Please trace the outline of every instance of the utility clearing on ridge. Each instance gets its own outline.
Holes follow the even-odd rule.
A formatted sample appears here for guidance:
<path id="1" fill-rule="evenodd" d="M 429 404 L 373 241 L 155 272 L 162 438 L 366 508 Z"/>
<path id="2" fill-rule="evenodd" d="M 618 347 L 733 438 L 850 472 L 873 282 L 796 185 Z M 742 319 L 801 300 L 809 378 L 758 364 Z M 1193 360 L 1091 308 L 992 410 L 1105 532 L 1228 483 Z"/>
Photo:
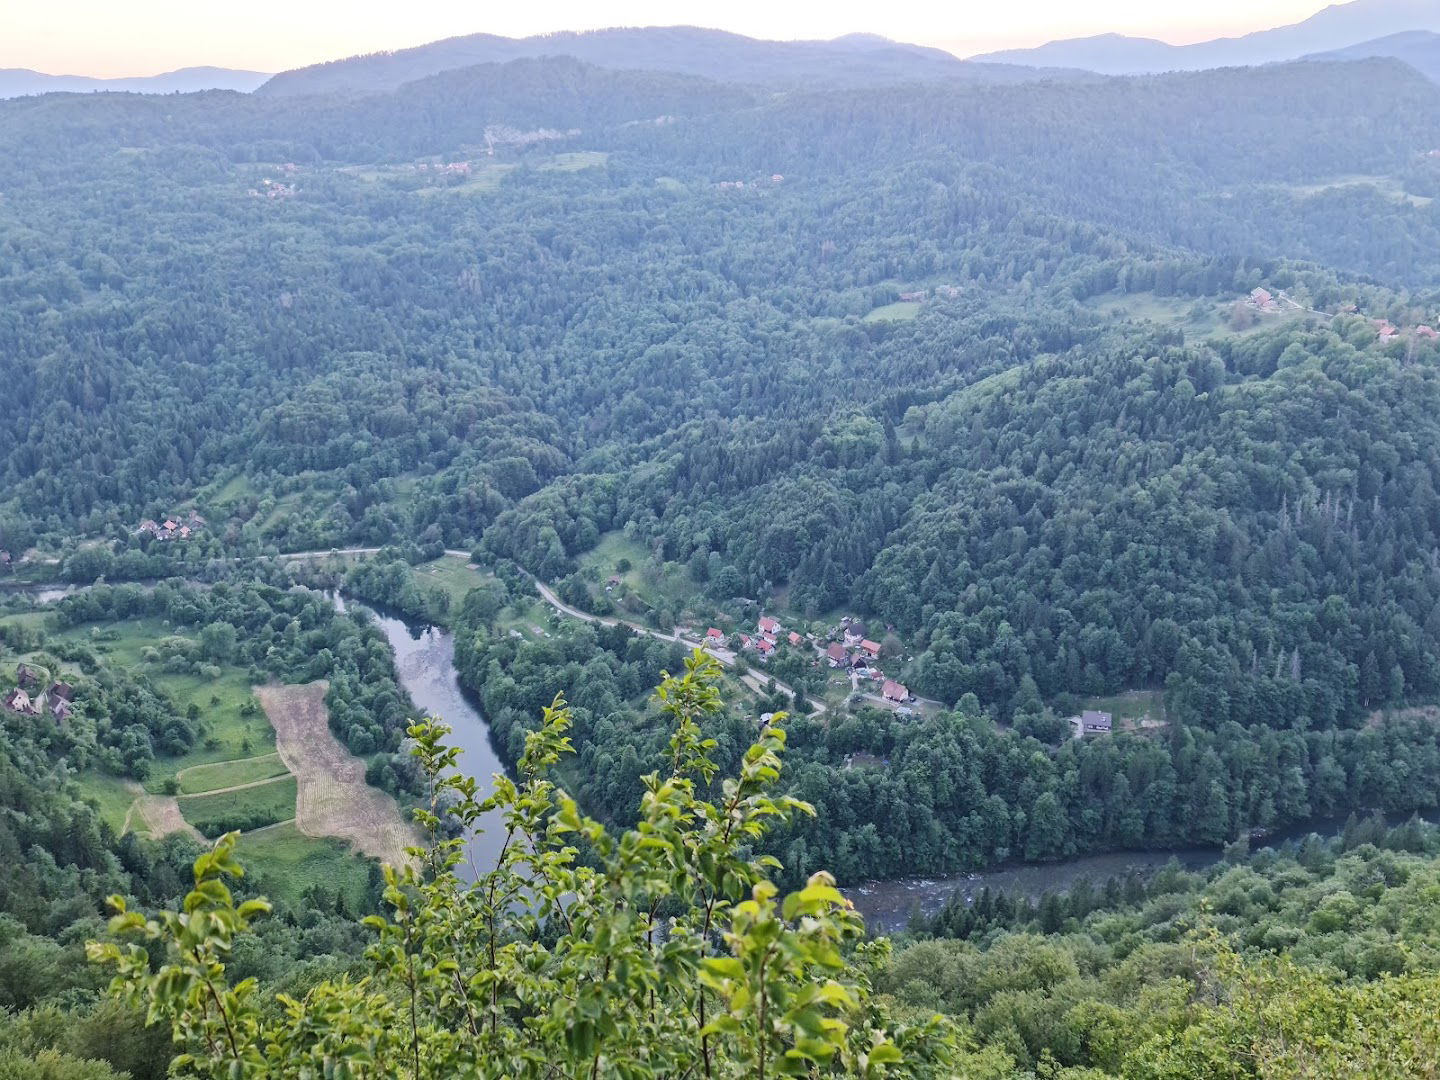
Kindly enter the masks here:
<path id="1" fill-rule="evenodd" d="M 274 685 L 257 687 L 255 692 L 276 733 L 277 750 L 289 771 L 298 778 L 295 827 L 307 836 L 334 836 L 350 841 L 360 852 L 399 867 L 407 860 L 403 849 L 417 842 L 417 835 L 393 797 L 366 784 L 364 763 L 349 752 L 330 732 L 325 699 L 329 683 L 320 681 L 302 685 Z"/>

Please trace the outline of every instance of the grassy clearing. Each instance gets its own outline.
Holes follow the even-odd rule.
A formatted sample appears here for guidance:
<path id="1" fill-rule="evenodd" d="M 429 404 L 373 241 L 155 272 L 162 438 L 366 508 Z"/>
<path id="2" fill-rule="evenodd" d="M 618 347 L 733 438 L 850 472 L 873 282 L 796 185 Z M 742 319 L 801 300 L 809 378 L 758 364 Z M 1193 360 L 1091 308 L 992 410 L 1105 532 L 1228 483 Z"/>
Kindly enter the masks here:
<path id="1" fill-rule="evenodd" d="M 75 778 L 83 798 L 94 801 L 102 818 L 118 835 L 122 832 L 127 815 L 137 794 L 134 782 L 108 774 L 91 771 L 80 774 Z"/>
<path id="2" fill-rule="evenodd" d="M 180 810 L 186 821 L 207 837 L 216 837 L 232 829 L 246 831 L 289 820 L 296 816 L 297 782 L 295 777 L 287 775 L 255 786 L 207 794 L 182 796 L 178 800 Z"/>
<path id="3" fill-rule="evenodd" d="M 247 672 L 236 666 L 222 666 L 219 678 L 169 670 L 166 662 L 152 653 L 167 637 L 195 641 L 193 632 L 179 633 L 164 620 L 149 618 L 115 623 L 85 624 L 54 635 L 55 639 L 87 644 L 108 665 L 145 673 L 182 715 L 198 712 L 196 743 L 182 756 L 158 758 L 145 788 L 152 793 L 160 792 L 177 773 L 193 766 L 264 755 L 275 751 L 274 732 L 255 703 Z"/>
<path id="4" fill-rule="evenodd" d="M 506 176 L 518 167 L 514 164 L 500 164 L 496 163 L 472 168 L 469 178 L 458 184 L 419 188 L 416 193 L 422 197 L 432 197 L 444 194 L 482 195 L 492 193 L 498 189 Z"/>
<path id="5" fill-rule="evenodd" d="M 657 177 L 655 182 L 656 186 L 665 191 L 673 193 L 682 193 L 688 190 L 685 184 L 679 180 L 675 178 L 667 176 Z"/>
<path id="6" fill-rule="evenodd" d="M 451 611 L 457 611 L 468 592 L 484 583 L 488 575 L 470 566 L 468 559 L 456 556 L 445 555 L 435 560 L 412 567 L 412 572 L 418 585 L 424 590 L 439 588 L 449 596 Z"/>
<path id="7" fill-rule="evenodd" d="M 246 497 L 258 494 L 249 478 L 243 474 L 237 474 L 208 494 L 209 501 L 219 506 L 225 506 Z"/>
<path id="8" fill-rule="evenodd" d="M 607 152 L 593 151 L 579 151 L 558 154 L 537 166 L 537 171 L 550 171 L 573 172 L 603 166 L 607 163 L 609 155 Z"/>
<path id="9" fill-rule="evenodd" d="M 592 589 L 613 601 L 621 617 L 641 621 L 652 611 L 663 608 L 682 620 L 688 617 L 687 607 L 701 589 L 684 565 L 670 562 L 658 563 L 646 547 L 617 530 L 603 535 L 595 548 L 579 557 L 581 572 L 593 579 Z M 618 584 L 611 586 L 611 578 L 619 578 Z"/>
<path id="10" fill-rule="evenodd" d="M 867 314 L 862 321 L 868 323 L 887 321 L 910 321 L 916 318 L 922 305 L 915 301 L 900 301 L 876 308 Z"/>
<path id="11" fill-rule="evenodd" d="M 184 795 L 198 794 L 287 775 L 288 771 L 277 752 L 257 757 L 199 765 L 183 770 L 177 775 L 180 793 Z"/>
<path id="12" fill-rule="evenodd" d="M 1154 726 L 1169 722 L 1165 711 L 1163 690 L 1131 690 L 1115 695 L 1085 699 L 1082 707 L 1111 713 L 1117 728 L 1133 728 Z"/>
<path id="13" fill-rule="evenodd" d="M 258 891 L 296 907 L 301 904 L 305 890 L 312 885 L 320 885 L 329 893 L 342 892 L 353 910 L 359 910 L 366 894 L 368 869 L 364 861 L 355 857 L 348 844 L 336 838 L 304 836 L 292 821 L 259 832 L 244 834 L 236 847 L 240 862 L 254 870 Z"/>
<path id="14" fill-rule="evenodd" d="M 35 630 L 48 630 L 49 620 L 48 613 L 41 611 L 28 611 L 5 616 L 0 623 L 16 625 Z"/>
<path id="15" fill-rule="evenodd" d="M 538 640 L 552 633 L 554 610 L 537 598 L 522 598 L 517 602 L 505 605 L 496 620 L 496 627 L 499 634 L 503 636 L 513 633 L 529 640 Z"/>
<path id="16" fill-rule="evenodd" d="M 271 754 L 275 749 L 274 731 L 256 706 L 250 715 L 245 715 L 246 704 L 254 701 L 254 695 L 246 673 L 234 668 L 223 668 L 219 680 L 196 675 L 155 672 L 151 676 L 156 685 L 178 705 L 183 715 L 192 703 L 198 708 L 200 729 L 196 743 L 185 755 L 157 760 L 156 774 L 146 784 L 147 790 L 159 790 L 166 780 L 179 772 L 197 766 Z"/>
<path id="17" fill-rule="evenodd" d="M 1286 189 L 1304 198 L 1343 188 L 1365 186 L 1372 187 L 1382 195 L 1394 201 L 1407 203 L 1418 208 L 1426 207 L 1433 202 L 1433 198 L 1411 194 L 1406 191 L 1400 181 L 1388 175 L 1372 174 L 1351 174 L 1312 184 L 1284 185 Z"/>
<path id="18" fill-rule="evenodd" d="M 1305 312 L 1287 308 L 1275 314 L 1261 316 L 1253 325 L 1237 330 L 1230 323 L 1230 311 L 1239 300 L 1239 296 L 1224 300 L 1157 296 L 1151 292 L 1127 293 L 1110 292 L 1092 297 L 1083 302 L 1082 306 L 1115 320 L 1138 320 L 1181 329 L 1190 337 L 1221 338 L 1238 337 L 1275 328 L 1304 318 Z"/>

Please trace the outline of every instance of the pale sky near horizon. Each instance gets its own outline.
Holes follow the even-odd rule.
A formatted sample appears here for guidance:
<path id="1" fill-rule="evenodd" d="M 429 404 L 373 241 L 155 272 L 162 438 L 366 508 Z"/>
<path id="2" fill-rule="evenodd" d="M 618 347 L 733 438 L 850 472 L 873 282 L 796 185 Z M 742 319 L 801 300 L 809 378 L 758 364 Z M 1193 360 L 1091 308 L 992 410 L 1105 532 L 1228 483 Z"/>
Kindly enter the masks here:
<path id="1" fill-rule="evenodd" d="M 147 75 L 200 64 L 271 72 L 368 52 L 408 47 L 451 36 L 481 32 L 510 36 L 616 26 L 697 25 L 773 39 L 828 38 L 851 32 L 871 32 L 898 40 L 946 48 L 962 56 L 995 49 L 1038 45 L 1051 40 L 1113 31 L 1182 44 L 1300 21 L 1324 7 L 1330 0 L 948 0 L 891 5 L 845 0 L 821 3 L 781 0 L 541 0 L 509 5 L 467 3 L 462 0 L 293 0 L 244 3 L 233 0 L 0 0 L 0 68 L 28 68 L 49 73 L 109 77 Z"/>

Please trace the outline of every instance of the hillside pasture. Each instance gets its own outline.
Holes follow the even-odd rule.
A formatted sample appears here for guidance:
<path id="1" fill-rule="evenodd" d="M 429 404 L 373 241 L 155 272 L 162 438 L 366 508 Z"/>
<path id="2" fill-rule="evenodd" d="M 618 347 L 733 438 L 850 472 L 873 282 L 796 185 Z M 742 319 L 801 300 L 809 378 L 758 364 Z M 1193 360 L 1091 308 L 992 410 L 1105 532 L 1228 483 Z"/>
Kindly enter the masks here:
<path id="1" fill-rule="evenodd" d="M 222 789 L 198 795 L 181 796 L 176 800 L 184 820 L 205 836 L 212 839 L 232 830 L 247 831 L 289 820 L 297 815 L 297 780 L 292 776 L 285 776 Z"/>
<path id="2" fill-rule="evenodd" d="M 365 854 L 399 866 L 408 859 L 403 850 L 417 842 L 418 836 L 393 797 L 366 784 L 364 762 L 350 753 L 330 732 L 325 697 L 329 684 L 321 681 L 302 685 L 271 685 L 258 688 L 256 693 L 275 730 L 278 754 L 299 783 L 294 814 L 298 831 L 307 836 L 334 836 L 348 841 Z"/>

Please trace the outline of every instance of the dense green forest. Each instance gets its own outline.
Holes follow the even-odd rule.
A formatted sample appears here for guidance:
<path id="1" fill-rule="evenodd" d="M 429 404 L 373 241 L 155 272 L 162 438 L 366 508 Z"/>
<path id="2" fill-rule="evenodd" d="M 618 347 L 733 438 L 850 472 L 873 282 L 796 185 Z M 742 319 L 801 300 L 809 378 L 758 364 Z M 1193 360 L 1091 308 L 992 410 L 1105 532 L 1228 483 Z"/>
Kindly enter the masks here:
<path id="1" fill-rule="evenodd" d="M 765 93 L 687 75 L 608 71 L 565 59 L 460 68 L 365 98 L 50 96 L 0 106 L 5 188 L 0 344 L 17 417 L 0 436 L 0 543 L 16 555 L 36 547 L 71 581 L 211 576 L 231 557 L 356 544 L 432 555 L 448 545 L 535 573 L 582 607 L 612 602 L 580 572 L 601 538 L 621 533 L 657 566 L 678 567 L 690 590 L 645 613 L 657 625 L 744 611 L 734 598 L 778 598 L 801 620 L 849 608 L 883 624 L 904 656 L 896 673 L 946 711 L 907 727 L 879 714 L 802 724 L 796 781 L 828 811 L 784 841 L 796 880 L 822 861 L 844 879 L 1119 847 L 1207 841 L 1352 807 L 1427 808 L 1437 800 L 1417 765 L 1431 753 L 1424 721 L 1366 719 L 1432 701 L 1440 684 L 1440 588 L 1434 553 L 1435 341 L 1416 329 L 1439 313 L 1433 264 L 1440 90 L 1397 63 L 1303 64 L 1130 80 Z M 625 806 L 658 749 L 637 702 L 672 657 L 649 642 L 477 642 L 490 601 L 462 613 L 461 668 L 512 761 L 527 719 L 557 684 L 570 690 L 585 725 L 587 806 Z M 1057 717 L 1086 699 L 1133 689 L 1162 693 L 1169 727 L 1143 736 L 1065 746 Z M 357 753 L 396 749 L 399 705 L 343 704 L 344 679 L 332 691 L 332 722 Z M 394 563 L 355 571 L 350 587 L 415 613 L 436 608 Z M 183 543 L 141 534 L 137 524 L 198 507 L 207 522 Z M 809 693 L 825 689 L 800 656 L 782 652 L 773 670 Z M 1284 296 L 1279 314 L 1243 301 L 1258 286 Z M 856 751 L 884 765 L 844 769 Z"/>
<path id="2" fill-rule="evenodd" d="M 1440 807 L 1440 794 L 1424 779 L 1440 768 L 1440 734 L 1431 715 L 1397 715 L 1383 723 L 1354 728 L 1245 726 L 1235 721 L 1173 725 L 1161 733 L 1119 733 L 1104 739 L 1073 740 L 1067 724 L 1057 747 L 1035 717 L 1032 733 L 998 728 L 969 693 L 956 710 L 928 718 L 901 718 L 873 706 L 843 718 L 794 716 L 788 722 L 788 789 L 818 809 L 816 814 L 773 829 L 766 843 L 783 865 L 782 880 L 796 884 L 823 867 L 848 885 L 865 879 L 952 872 L 1008 859 L 1049 860 L 1102 850 L 1220 845 L 1254 830 L 1273 830 L 1366 807 L 1404 813 Z M 663 763 L 669 733 L 664 717 L 647 700 L 647 688 L 661 670 L 678 669 L 680 648 L 618 627 L 600 629 L 573 624 L 538 642 L 485 632 L 484 617 L 495 612 L 494 603 L 460 613 L 455 662 L 462 682 L 475 691 L 503 760 L 514 762 L 557 684 L 567 687 L 577 759 L 564 773 L 566 788 L 608 824 L 632 824 L 619 810 L 637 804 L 646 775 Z M 786 707 L 784 698 L 739 702 L 711 723 L 720 764 L 734 765 L 760 712 Z"/>
<path id="3" fill-rule="evenodd" d="M 1434 834 L 1357 825 L 1336 845 L 1243 857 L 1244 837 L 1334 814 L 1439 807 L 1440 461 L 1440 89 L 1398 62 L 1303 63 L 1136 79 L 974 81 L 826 89 L 532 57 L 441 72 L 381 93 L 329 97 L 54 95 L 0 102 L 0 368 L 10 408 L 0 434 L 0 576 L 94 586 L 0 628 L 4 650 L 76 681 L 69 722 L 0 712 L 0 966 L 0 1076 L 81 1080 L 164 1076 L 171 1032 L 143 1027 L 137 997 L 106 998 L 83 943 L 103 939 L 104 896 L 188 913 L 138 929 L 182 974 L 101 949 L 184 1042 L 191 1075 L 517 1075 L 549 1058 L 582 1075 L 675 1075 L 698 1054 L 709 1074 L 999 1076 L 1379 1075 L 1376 1016 L 1407 1039 L 1396 1076 L 1435 1065 Z M 365 896 L 231 882 L 231 848 L 118 834 L 85 782 L 140 783 L 207 740 L 205 708 L 179 709 L 152 676 L 223 677 L 327 681 L 330 728 L 387 792 L 436 794 L 429 861 Z M 345 588 L 455 632 L 455 665 L 512 773 L 493 804 L 528 841 L 476 889 L 454 876 L 452 833 L 481 810 L 406 700 L 380 629 L 296 582 Z M 1108 851 L 1235 843 L 1231 869 L 949 907 L 897 949 L 870 943 L 832 884 Z M 680 641 L 545 616 L 532 574 L 571 605 L 659 629 L 722 625 L 732 641 L 766 610 L 821 639 L 843 612 L 867 619 L 892 674 L 927 700 L 903 715 L 836 684 L 805 638 L 783 642 L 754 689 L 720 676 Z M 1153 723 L 1074 739 L 1066 715 L 1130 693 L 1153 703 Z M 290 780 L 243 808 L 206 805 L 203 834 L 282 821 Z M 169 631 L 128 667 L 94 644 L 135 620 Z M 451 549 L 473 553 L 473 586 L 455 590 L 419 569 Z M 321 567 L 275 554 L 365 548 Z M 210 959 L 261 988 L 211 985 Z M 246 901 L 284 892 L 272 919 Z"/>
<path id="4" fill-rule="evenodd" d="M 590 1075 L 667 1076 L 681 1069 L 708 1076 L 1101 1077 L 1423 1075 L 1437 1060 L 1434 897 L 1440 839 L 1431 826 L 1352 822 L 1341 839 L 1245 857 L 1204 877 L 1175 870 L 1030 902 L 983 894 L 975 908 L 951 906 L 897 949 L 859 942 L 860 921 L 823 872 L 780 901 L 767 876 L 774 862 L 749 850 L 771 827 L 814 810 L 777 792 L 788 733 L 767 724 L 730 773 L 711 754 L 710 723 L 721 710 L 718 663 L 697 653 L 655 696 L 670 729 L 666 759 L 646 780 L 634 830 L 621 833 L 583 815 L 552 772 L 570 753 L 571 711 L 559 698 L 544 709 L 508 781 L 483 801 L 467 778 L 449 774 L 443 727 L 414 726 L 416 752 L 437 793 L 422 870 L 387 871 L 386 915 L 368 921 L 380 942 L 349 968 L 366 979 L 319 978 L 304 999 L 272 998 L 274 978 L 235 983 L 242 948 L 270 914 L 265 902 L 234 896 L 225 884 L 239 872 L 230 836 L 194 863 L 194 885 L 181 910 L 150 918 L 117 895 L 110 930 L 121 940 L 92 942 L 90 956 L 117 969 L 116 996 L 147 1005 L 186 1051 L 182 1068 L 197 1076 L 285 1076 L 336 1066 L 357 1077 Z M 464 841 L 443 839 L 445 819 L 469 820 L 498 808 L 508 834 L 496 864 L 468 885 L 457 878 Z M 532 897 L 523 914 L 511 906 L 520 893 Z"/>

